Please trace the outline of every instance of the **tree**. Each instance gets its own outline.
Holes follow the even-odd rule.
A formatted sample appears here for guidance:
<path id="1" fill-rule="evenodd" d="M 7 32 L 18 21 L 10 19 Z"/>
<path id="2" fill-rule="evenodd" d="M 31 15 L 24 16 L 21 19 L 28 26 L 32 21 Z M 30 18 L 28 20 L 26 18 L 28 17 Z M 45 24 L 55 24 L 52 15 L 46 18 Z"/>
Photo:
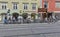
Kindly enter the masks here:
<path id="1" fill-rule="evenodd" d="M 13 17 L 18 17 L 19 15 L 19 13 L 12 13 Z"/>
<path id="2" fill-rule="evenodd" d="M 15 17 L 16 20 L 18 20 L 19 13 L 12 13 L 13 17 Z"/>
<path id="3" fill-rule="evenodd" d="M 1 13 L 1 15 L 7 15 L 7 13 Z"/>
<path id="4" fill-rule="evenodd" d="M 23 19 L 26 19 L 28 17 L 28 13 L 23 13 L 22 15 Z"/>
<path id="5" fill-rule="evenodd" d="M 33 19 L 35 19 L 35 15 L 37 14 L 33 13 L 32 12 L 31 17 L 33 17 Z"/>

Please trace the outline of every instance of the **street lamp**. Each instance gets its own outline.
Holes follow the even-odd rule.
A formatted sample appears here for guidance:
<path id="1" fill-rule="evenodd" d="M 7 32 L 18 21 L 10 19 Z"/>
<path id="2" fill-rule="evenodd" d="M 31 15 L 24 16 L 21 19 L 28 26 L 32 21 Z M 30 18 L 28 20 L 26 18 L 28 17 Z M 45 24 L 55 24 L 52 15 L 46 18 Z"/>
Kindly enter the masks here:
<path id="1" fill-rule="evenodd" d="M 8 8 L 6 9 L 8 10 L 7 13 L 10 13 L 10 9 Z"/>
<path id="2" fill-rule="evenodd" d="M 11 18 L 10 17 L 10 9 L 8 7 L 7 12 L 7 19 Z"/>
<path id="3" fill-rule="evenodd" d="M 7 15 L 10 16 L 10 10 L 11 9 L 7 8 L 8 12 L 7 10 Z"/>

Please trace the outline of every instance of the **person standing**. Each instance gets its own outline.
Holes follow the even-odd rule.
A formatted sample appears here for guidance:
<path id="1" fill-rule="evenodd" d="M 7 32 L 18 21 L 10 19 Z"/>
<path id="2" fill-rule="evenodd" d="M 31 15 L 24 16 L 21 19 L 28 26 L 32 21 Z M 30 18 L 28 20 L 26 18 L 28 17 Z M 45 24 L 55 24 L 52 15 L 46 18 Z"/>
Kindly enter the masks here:
<path id="1" fill-rule="evenodd" d="M 5 16 L 4 20 L 4 24 L 8 24 L 7 16 Z"/>
<path id="2" fill-rule="evenodd" d="M 15 23 L 15 17 L 12 17 L 13 23 Z"/>

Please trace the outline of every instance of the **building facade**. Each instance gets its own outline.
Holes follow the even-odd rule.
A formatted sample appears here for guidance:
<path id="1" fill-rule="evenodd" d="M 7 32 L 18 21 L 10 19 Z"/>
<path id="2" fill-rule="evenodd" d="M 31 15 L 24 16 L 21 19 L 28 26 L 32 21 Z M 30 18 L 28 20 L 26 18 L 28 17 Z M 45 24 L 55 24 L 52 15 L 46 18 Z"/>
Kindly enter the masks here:
<path id="1" fill-rule="evenodd" d="M 52 11 L 58 13 L 60 12 L 60 0 L 42 0 L 42 6 L 44 9 L 44 5 L 45 3 L 49 12 Z"/>
<path id="2" fill-rule="evenodd" d="M 40 0 L 0 0 L 0 15 L 1 13 L 7 13 L 8 9 L 10 9 L 10 14 L 14 13 L 15 12 L 20 14 L 20 13 L 25 13 L 25 12 L 31 14 L 31 13 L 37 13 L 38 12 L 38 7 L 42 7 L 42 6 L 40 6 L 40 2 L 42 3 Z M 41 5 L 42 5 L 42 4 Z"/>

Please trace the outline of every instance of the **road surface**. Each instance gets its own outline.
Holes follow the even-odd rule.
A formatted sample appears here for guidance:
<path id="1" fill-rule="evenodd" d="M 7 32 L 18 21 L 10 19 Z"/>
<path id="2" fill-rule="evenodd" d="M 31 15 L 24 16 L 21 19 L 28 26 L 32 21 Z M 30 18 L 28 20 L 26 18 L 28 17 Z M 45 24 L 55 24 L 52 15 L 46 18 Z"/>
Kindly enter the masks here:
<path id="1" fill-rule="evenodd" d="M 0 24 L 0 37 L 60 37 L 60 21 L 59 21 L 55 23 L 37 23 L 25 24 Z"/>

